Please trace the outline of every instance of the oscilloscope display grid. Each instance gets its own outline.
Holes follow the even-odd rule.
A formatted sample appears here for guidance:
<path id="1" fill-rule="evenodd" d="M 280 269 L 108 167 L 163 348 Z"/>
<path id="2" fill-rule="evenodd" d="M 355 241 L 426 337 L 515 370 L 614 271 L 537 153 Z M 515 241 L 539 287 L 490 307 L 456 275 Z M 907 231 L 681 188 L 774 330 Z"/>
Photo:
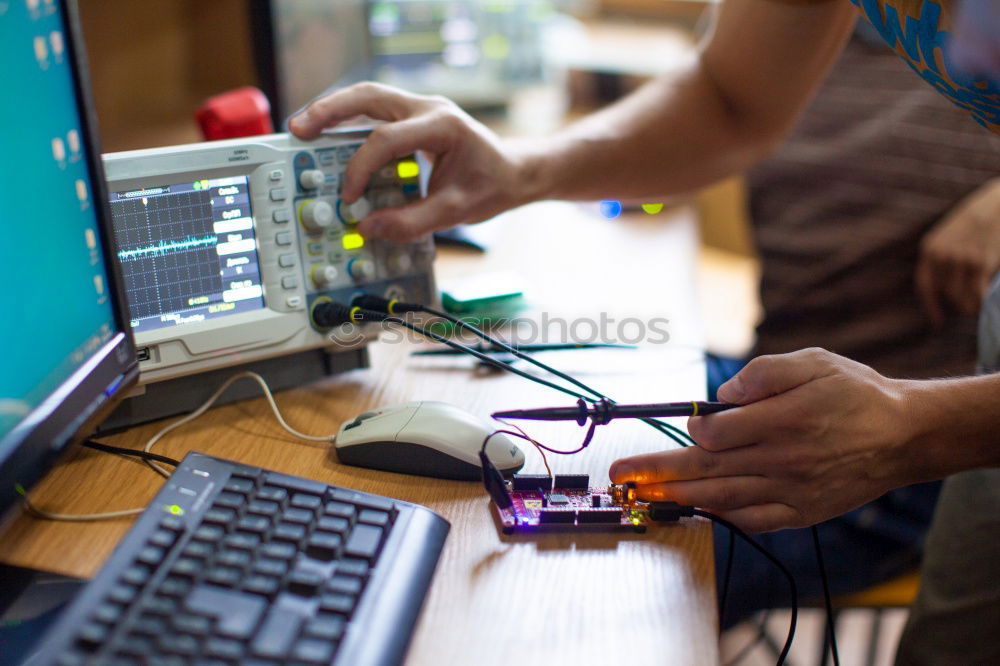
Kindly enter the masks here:
<path id="1" fill-rule="evenodd" d="M 120 192 L 111 194 L 111 207 L 119 250 L 118 255 L 128 294 L 129 305 L 134 328 L 152 328 L 206 318 L 212 314 L 209 306 L 223 302 L 223 294 L 227 288 L 219 245 L 224 244 L 228 234 L 216 232 L 221 211 L 237 211 L 249 221 L 251 215 L 246 179 L 230 188 L 240 191 L 227 205 L 219 200 L 217 184 L 201 181 L 193 188 L 191 184 L 163 186 L 139 192 Z M 260 285 L 252 228 L 239 235 L 251 241 L 248 251 L 232 254 L 229 259 L 246 257 L 239 271 L 246 280 Z M 258 293 L 255 302 L 229 305 L 220 315 L 259 307 L 263 304 Z M 200 316 L 186 319 L 175 314 L 186 312 L 199 312 Z M 175 315 L 164 322 L 160 315 Z"/>

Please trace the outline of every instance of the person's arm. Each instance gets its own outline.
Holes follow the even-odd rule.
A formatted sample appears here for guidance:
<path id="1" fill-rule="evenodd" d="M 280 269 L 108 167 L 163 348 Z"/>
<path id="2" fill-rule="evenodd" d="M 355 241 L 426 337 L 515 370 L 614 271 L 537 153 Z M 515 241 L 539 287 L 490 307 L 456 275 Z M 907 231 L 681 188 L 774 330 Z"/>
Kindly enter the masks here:
<path id="1" fill-rule="evenodd" d="M 917 289 L 925 309 L 935 324 L 940 325 L 951 312 L 973 317 L 978 314 L 990 283 L 1000 267 L 1000 177 L 986 182 L 962 200 L 922 238 L 920 257 L 915 277 Z"/>
<path id="2" fill-rule="evenodd" d="M 1000 465 L 1000 374 L 945 380 L 897 380 L 886 378 L 866 366 L 817 348 L 787 354 L 758 357 L 718 390 L 719 399 L 742 407 L 689 420 L 689 431 L 700 446 L 626 458 L 616 461 L 609 470 L 613 482 L 636 481 L 643 499 L 674 501 L 711 510 L 750 531 L 765 531 L 811 525 L 847 512 L 899 486 L 937 479 L 963 470 Z"/>
<path id="3" fill-rule="evenodd" d="M 422 149 L 435 160 L 428 199 L 401 208 L 376 211 L 358 227 L 363 234 L 407 241 L 436 229 L 483 220 L 511 207 L 543 198 L 589 199 L 610 198 L 653 200 L 698 188 L 752 164 L 783 136 L 839 51 L 853 24 L 855 11 L 847 2 L 831 1 L 800 5 L 768 0 L 727 0 L 718 11 L 715 27 L 697 56 L 671 73 L 663 75 L 620 102 L 547 139 L 504 142 L 444 98 L 419 96 L 372 83 L 354 85 L 316 100 L 290 122 L 290 129 L 301 138 L 313 138 L 323 129 L 362 114 L 388 123 L 377 128 L 349 164 L 342 193 L 348 201 L 360 196 L 370 176 L 390 160 Z"/>

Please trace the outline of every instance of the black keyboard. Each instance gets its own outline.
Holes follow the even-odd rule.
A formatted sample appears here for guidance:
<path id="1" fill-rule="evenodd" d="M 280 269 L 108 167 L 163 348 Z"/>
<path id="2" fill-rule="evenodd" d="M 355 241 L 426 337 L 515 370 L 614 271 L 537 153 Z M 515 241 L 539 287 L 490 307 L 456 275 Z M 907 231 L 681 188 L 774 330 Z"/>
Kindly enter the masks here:
<path id="1" fill-rule="evenodd" d="M 359 666 L 401 663 L 449 528 L 445 520 L 423 507 L 190 452 L 97 575 L 62 614 L 29 664 L 171 665 L 220 665 L 329 664 Z"/>

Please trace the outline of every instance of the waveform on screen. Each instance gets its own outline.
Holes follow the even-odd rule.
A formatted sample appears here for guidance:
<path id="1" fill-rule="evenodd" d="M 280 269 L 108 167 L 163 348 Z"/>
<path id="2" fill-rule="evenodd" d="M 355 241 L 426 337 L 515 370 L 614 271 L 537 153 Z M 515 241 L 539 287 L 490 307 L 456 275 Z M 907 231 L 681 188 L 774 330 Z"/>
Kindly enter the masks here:
<path id="1" fill-rule="evenodd" d="M 191 249 L 212 246 L 218 244 L 218 238 L 215 234 L 202 237 L 189 237 L 180 240 L 162 241 L 154 245 L 129 249 L 120 250 L 117 255 L 121 261 L 128 261 L 151 257 L 162 256 L 174 252 L 178 252 Z"/>

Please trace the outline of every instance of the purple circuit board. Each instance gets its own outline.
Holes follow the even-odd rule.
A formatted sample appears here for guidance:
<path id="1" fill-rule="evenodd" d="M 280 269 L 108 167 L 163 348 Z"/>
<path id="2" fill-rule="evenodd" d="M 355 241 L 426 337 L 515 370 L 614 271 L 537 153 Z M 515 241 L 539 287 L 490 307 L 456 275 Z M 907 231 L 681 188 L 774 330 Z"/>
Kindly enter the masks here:
<path id="1" fill-rule="evenodd" d="M 511 507 L 502 509 L 492 504 L 502 532 L 506 534 L 548 531 L 583 531 L 617 529 L 626 529 L 645 533 L 648 521 L 643 502 L 636 502 L 626 486 L 614 486 L 603 488 L 586 486 L 587 475 L 557 475 L 555 488 L 551 478 L 538 475 L 516 475 L 508 484 L 508 491 L 513 503 Z M 560 485 L 574 485 L 578 487 L 560 487 Z M 531 490 L 525 486 L 537 485 Z"/>

